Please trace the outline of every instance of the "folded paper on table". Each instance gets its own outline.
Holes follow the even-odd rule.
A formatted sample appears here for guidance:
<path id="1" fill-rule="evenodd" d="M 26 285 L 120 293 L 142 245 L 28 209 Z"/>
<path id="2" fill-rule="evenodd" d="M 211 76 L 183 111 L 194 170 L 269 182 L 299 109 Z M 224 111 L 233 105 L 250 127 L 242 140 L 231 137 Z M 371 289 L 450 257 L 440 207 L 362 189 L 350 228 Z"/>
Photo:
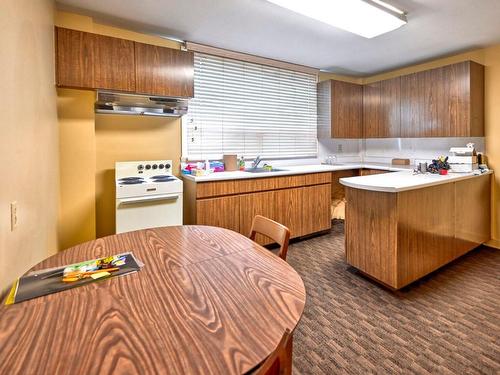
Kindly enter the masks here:
<path id="1" fill-rule="evenodd" d="M 62 291 L 94 282 L 101 279 L 124 275 L 136 272 L 144 265 L 137 260 L 131 252 L 128 252 L 107 257 L 90 260 L 69 265 L 34 271 L 29 273 L 15 281 L 7 298 L 5 304 L 8 305 L 28 300 L 34 298 Z"/>

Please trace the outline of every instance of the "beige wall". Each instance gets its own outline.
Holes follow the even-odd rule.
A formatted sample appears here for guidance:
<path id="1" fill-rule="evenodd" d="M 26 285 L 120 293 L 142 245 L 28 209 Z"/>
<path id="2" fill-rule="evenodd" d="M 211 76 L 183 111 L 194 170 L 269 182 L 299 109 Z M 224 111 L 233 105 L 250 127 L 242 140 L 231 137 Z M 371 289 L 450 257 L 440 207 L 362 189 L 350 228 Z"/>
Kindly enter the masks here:
<path id="1" fill-rule="evenodd" d="M 174 171 L 178 171 L 181 152 L 181 125 L 179 119 L 94 114 L 95 93 L 91 91 L 67 89 L 58 89 L 57 94 L 60 142 L 61 188 L 61 196 L 58 226 L 60 250 L 95 238 L 114 233 L 114 162 L 119 161 L 140 160 L 162 158 L 173 159 Z M 181 47 L 179 43 L 161 38 L 103 25 L 94 22 L 91 17 L 57 11 L 55 15 L 55 25 L 73 29 L 132 40 L 177 49 Z"/>
<path id="2" fill-rule="evenodd" d="M 144 43 L 178 49 L 180 48 L 180 43 L 156 36 L 139 33 L 128 30 L 100 24 L 95 22 L 91 17 L 60 11 L 56 11 L 54 21 L 56 26 L 68 28 L 88 32 L 131 40 Z"/>
<path id="3" fill-rule="evenodd" d="M 485 65 L 485 129 L 486 151 L 490 168 L 499 171 L 494 177 L 492 187 L 492 220 L 491 224 L 492 234 L 492 240 L 489 244 L 496 247 L 500 246 L 500 139 L 500 44 L 487 48 L 473 51 L 409 67 L 371 77 L 365 78 L 364 83 L 390 78 L 397 76 L 434 68 L 466 60 L 471 60 L 479 63 Z"/>
<path id="4" fill-rule="evenodd" d="M 55 252 L 57 248 L 56 226 L 59 185 L 58 158 L 58 140 L 56 110 L 56 95 L 54 83 L 53 4 L 51 0 L 3 0 L 1 4 L 0 19 L 0 102 L 2 106 L 0 113 L 1 134 L 0 139 L 0 163 L 3 177 L 0 186 L 0 290 L 4 290 L 12 281 L 26 271 L 33 265 Z M 10 204 L 13 200 L 17 202 L 18 210 L 18 225 L 12 232 L 10 228 Z"/>
<path id="5" fill-rule="evenodd" d="M 165 159 L 173 161 L 173 171 L 178 175 L 181 150 L 181 124 L 179 118 L 164 118 L 140 116 L 112 115 L 101 115 L 96 115 L 96 173 L 95 177 L 96 197 L 96 230 L 97 238 L 115 233 L 115 208 L 114 167 L 116 161 L 154 160 Z"/>
<path id="6" fill-rule="evenodd" d="M 95 180 L 96 158 L 95 135 L 95 120 L 94 111 L 95 93 L 91 91 L 64 89 L 57 89 L 57 109 L 58 113 L 60 146 L 59 150 L 60 164 L 60 202 L 58 223 L 59 243 L 59 249 L 64 249 L 79 243 L 94 239 L 96 235 L 95 220 Z"/>
<path id="7" fill-rule="evenodd" d="M 93 237 L 92 226 L 98 236 L 111 233 L 114 223 L 110 170 L 115 160 L 145 159 L 147 155 L 162 156 L 162 146 L 166 155 L 177 162 L 180 155 L 180 124 L 175 122 L 156 127 L 157 119 L 141 119 L 135 124 L 136 118 L 115 121 L 110 118 L 98 126 L 92 140 L 93 127 L 86 128 L 83 138 L 72 133 L 72 128 L 77 132 L 84 131 L 83 126 L 68 127 L 61 131 L 61 162 L 61 187 L 74 186 L 81 186 L 81 191 L 71 190 L 62 194 L 61 209 L 61 219 L 71 218 L 79 209 L 87 219 L 61 220 L 60 230 L 61 246 L 66 247 Z M 470 59 L 486 65 L 485 89 L 486 93 L 485 117 L 486 121 L 486 146 L 491 167 L 500 170 L 500 45 L 428 62 L 370 77 L 350 77 L 320 72 L 319 80 L 337 79 L 360 84 L 427 69 Z M 56 12 L 56 25 L 175 48 L 179 48 L 179 44 L 168 40 L 94 23 L 92 18 L 63 12 Z M 500 181 L 497 175 L 494 184 L 492 219 L 492 233 L 495 240 L 492 244 L 500 244 Z M 70 170 L 72 156 L 64 154 L 74 149 L 90 150 L 95 146 L 95 155 L 90 152 L 87 158 L 80 157 L 80 163 L 84 163 L 85 176 L 76 174 Z M 147 154 L 144 145 L 152 142 L 151 134 L 168 135 L 168 140 L 156 142 L 153 138 L 152 154 Z M 125 152 L 112 148 L 114 140 L 122 145 L 130 143 L 133 139 L 141 145 L 130 148 Z M 71 96 L 79 96 L 83 107 L 88 108 L 90 102 L 87 96 L 75 90 L 65 90 L 77 92 Z M 89 109 L 85 116 L 90 125 L 94 110 Z M 75 227 L 79 221 L 85 223 L 80 235 Z M 131 130 L 119 123 L 134 123 Z M 62 123 L 68 120 L 65 114 L 59 115 Z M 90 217 L 93 208 L 96 212 L 97 220 Z M 144 126 L 136 125 L 140 122 L 148 124 Z M 92 197 L 96 197 L 92 208 Z M 94 180 L 89 179 L 91 175 L 95 176 Z M 94 172 L 90 173 L 93 164 Z"/>
<path id="8" fill-rule="evenodd" d="M 479 63 L 485 65 L 485 118 L 486 150 L 490 168 L 500 171 L 500 45 L 496 45 L 488 48 L 476 50 L 404 68 L 372 76 L 351 81 L 357 83 L 367 83 L 434 68 L 466 60 L 471 60 Z M 495 175 L 492 186 L 492 220 L 491 224 L 492 234 L 492 240 L 489 244 L 496 247 L 500 247 L 500 172 Z M 320 80 L 331 79 L 338 79 L 339 77 L 332 74 L 324 73 L 320 76 Z M 343 76 L 339 79 L 345 80 Z"/>

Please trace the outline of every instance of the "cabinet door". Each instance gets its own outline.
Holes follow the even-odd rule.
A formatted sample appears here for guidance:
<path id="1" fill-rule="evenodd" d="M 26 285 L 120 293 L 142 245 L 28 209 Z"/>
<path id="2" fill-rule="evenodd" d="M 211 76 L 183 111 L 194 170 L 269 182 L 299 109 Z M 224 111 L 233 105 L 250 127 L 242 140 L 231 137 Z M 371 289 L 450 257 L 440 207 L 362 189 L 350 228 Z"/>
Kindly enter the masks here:
<path id="1" fill-rule="evenodd" d="M 401 129 L 402 137 L 445 137 L 452 136 L 453 129 L 456 125 L 451 123 L 449 116 L 445 114 L 452 108 L 449 103 L 452 83 L 447 83 L 446 72 L 447 67 L 425 71 L 401 77 Z M 451 111 L 455 114 L 455 109 Z"/>
<path id="2" fill-rule="evenodd" d="M 380 100 L 379 123 L 379 128 L 377 134 L 378 137 L 383 138 L 396 138 L 401 136 L 401 80 L 399 76 L 395 78 L 386 80 L 380 82 Z"/>
<path id="3" fill-rule="evenodd" d="M 402 137 L 453 137 L 480 136 L 484 135 L 484 67 L 479 64 L 469 61 L 458 63 L 401 77 L 401 115 Z"/>
<path id="4" fill-rule="evenodd" d="M 380 90 L 381 84 L 380 82 L 375 82 L 373 83 L 365 84 L 363 87 L 363 124 L 364 138 L 378 138 L 381 126 L 381 94 Z"/>
<path id="5" fill-rule="evenodd" d="M 363 121 L 362 123 L 363 110 L 362 106 L 363 102 L 363 89 L 361 85 L 350 83 L 331 80 L 331 138 L 363 138 Z"/>
<path id="6" fill-rule="evenodd" d="M 418 137 L 421 132 L 420 129 L 420 112 L 417 104 L 419 93 L 419 82 L 417 73 L 401 76 L 401 110 L 402 132 L 401 136 L 404 138 L 414 137 Z"/>
<path id="7" fill-rule="evenodd" d="M 460 137 L 470 136 L 469 130 L 470 122 L 470 98 L 469 94 L 470 74 L 469 67 L 470 62 L 465 62 L 447 66 L 442 69 L 441 89 L 443 94 L 439 103 L 440 104 L 439 111 L 440 122 L 439 136 Z"/>
<path id="8" fill-rule="evenodd" d="M 153 95 L 183 97 L 194 97 L 194 83 L 193 79 L 194 67 L 194 53 L 188 52 L 162 47 L 140 43 L 135 43 L 136 69 L 136 91 L 139 93 L 144 93 Z"/>
<path id="9" fill-rule="evenodd" d="M 56 27 L 56 82 L 57 86 L 65 87 L 88 88 L 93 88 L 94 78 L 94 56 L 93 51 L 95 38 L 93 34 L 67 29 Z"/>
<path id="10" fill-rule="evenodd" d="M 239 224 L 240 208 L 239 196 L 229 196 L 231 197 L 226 197 L 198 200 L 196 202 L 196 223 L 199 225 L 204 225 L 215 226 L 230 229 L 239 232 L 240 228 Z"/>
<path id="11" fill-rule="evenodd" d="M 330 210 L 331 200 L 331 184 L 325 184 L 323 185 L 319 185 L 307 187 L 304 187 L 301 192 L 302 198 L 302 205 L 301 209 L 302 215 L 302 233 L 303 235 L 326 230 L 331 229 L 331 214 Z"/>
<path id="12" fill-rule="evenodd" d="M 303 193 L 302 195 L 303 188 L 295 188 L 291 189 L 275 190 L 274 203 L 274 207 L 275 213 L 273 219 L 289 228 L 292 238 L 300 236 L 304 233 L 302 229 L 302 205 Z"/>
<path id="13" fill-rule="evenodd" d="M 470 110 L 469 127 L 467 130 L 467 136 L 476 137 L 485 137 L 484 128 L 484 104 L 485 86 L 484 79 L 485 67 L 482 65 L 468 60 L 470 79 Z"/>
<path id="14" fill-rule="evenodd" d="M 247 236 L 250 234 L 253 219 L 257 214 L 275 220 L 275 209 L 274 207 L 275 191 L 268 191 L 270 192 L 254 193 L 240 195 L 240 233 Z M 268 244 L 273 242 L 268 238 L 261 235 L 257 235 L 256 240 L 260 245 Z"/>
<path id="15" fill-rule="evenodd" d="M 94 88 L 109 89 L 123 91 L 135 91 L 136 87 L 135 82 L 135 60 L 134 43 L 133 41 L 99 35 L 95 35 L 94 50 Z"/>

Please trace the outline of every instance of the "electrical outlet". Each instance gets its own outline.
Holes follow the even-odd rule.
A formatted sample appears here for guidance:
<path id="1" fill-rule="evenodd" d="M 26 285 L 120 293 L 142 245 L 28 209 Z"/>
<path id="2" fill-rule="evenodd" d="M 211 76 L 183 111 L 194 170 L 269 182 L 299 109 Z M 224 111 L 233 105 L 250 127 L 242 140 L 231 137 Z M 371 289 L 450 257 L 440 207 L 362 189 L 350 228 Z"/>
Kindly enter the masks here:
<path id="1" fill-rule="evenodd" d="M 10 205 L 11 215 L 11 231 L 12 231 L 16 228 L 18 223 L 17 214 L 17 203 L 15 200 L 13 203 L 12 201 Z"/>
<path id="2" fill-rule="evenodd" d="M 343 151 L 343 144 L 338 144 L 337 147 L 337 153 L 342 153 Z"/>

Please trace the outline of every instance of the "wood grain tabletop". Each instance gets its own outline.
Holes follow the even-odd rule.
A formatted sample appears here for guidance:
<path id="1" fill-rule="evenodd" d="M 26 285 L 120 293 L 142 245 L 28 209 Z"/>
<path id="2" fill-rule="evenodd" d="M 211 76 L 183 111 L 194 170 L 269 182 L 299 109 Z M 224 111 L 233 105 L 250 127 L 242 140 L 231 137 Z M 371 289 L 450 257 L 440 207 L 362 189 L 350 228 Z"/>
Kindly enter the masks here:
<path id="1" fill-rule="evenodd" d="M 0 374 L 241 374 L 255 367 L 273 351 L 286 328 L 293 330 L 300 320 L 305 304 L 305 288 L 300 276 L 284 261 L 240 234 L 226 229 L 203 226 L 182 226 L 150 229 L 109 236 L 75 246 L 59 253 L 38 264 L 32 270 L 48 268 L 129 251 L 145 264 L 145 268 L 136 273 L 95 283 L 13 305 L 0 307 Z"/>

